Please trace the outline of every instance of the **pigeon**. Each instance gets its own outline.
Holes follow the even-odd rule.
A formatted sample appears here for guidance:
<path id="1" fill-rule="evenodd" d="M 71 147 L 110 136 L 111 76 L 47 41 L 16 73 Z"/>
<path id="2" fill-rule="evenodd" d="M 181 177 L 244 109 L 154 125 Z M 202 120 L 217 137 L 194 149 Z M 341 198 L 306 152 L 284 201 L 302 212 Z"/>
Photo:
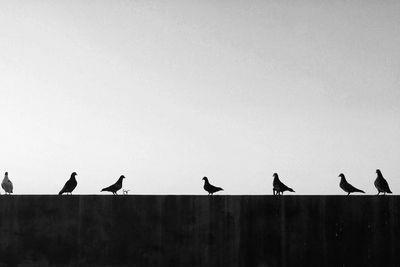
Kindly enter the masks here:
<path id="1" fill-rule="evenodd" d="M 102 189 L 101 192 L 106 191 L 111 192 L 114 194 L 112 195 L 117 195 L 117 191 L 121 189 L 122 188 L 122 184 L 123 180 L 125 177 L 124 175 L 121 175 L 119 179 L 118 178 L 117 182 L 110 186 Z"/>
<path id="2" fill-rule="evenodd" d="M 59 193 L 59 195 L 62 195 L 64 193 L 68 193 L 72 194 L 72 191 L 76 188 L 77 184 L 75 177 L 78 174 L 75 172 L 74 171 L 71 175 L 70 179 L 66 182 L 64 186 Z"/>
<path id="3" fill-rule="evenodd" d="M 377 176 L 377 177 L 374 183 L 374 184 L 378 191 L 378 195 L 382 192 L 383 192 L 385 196 L 386 193 L 392 193 L 389 187 L 388 183 L 383 176 L 380 170 L 378 169 L 376 170 Z"/>
<path id="4" fill-rule="evenodd" d="M 224 190 L 223 189 L 219 187 L 214 186 L 210 184 L 207 177 L 205 177 L 201 180 L 204 180 L 204 187 L 203 185 L 204 190 L 208 192 L 209 194 L 207 195 L 212 195 L 217 192 L 220 191 Z"/>
<path id="5" fill-rule="evenodd" d="M 273 176 L 274 177 L 273 184 L 273 195 L 278 195 L 282 194 L 282 196 L 285 191 L 296 192 L 291 188 L 290 188 L 284 184 L 280 181 L 277 173 L 274 173 Z"/>
<path id="6" fill-rule="evenodd" d="M 13 193 L 13 185 L 11 181 L 9 180 L 8 176 L 8 172 L 5 172 L 5 175 L 3 180 L 1 184 L 1 185 L 7 195 L 7 193 L 9 194 Z"/>
<path id="7" fill-rule="evenodd" d="M 337 177 L 340 177 L 341 178 L 340 183 L 340 188 L 342 189 L 350 195 L 350 193 L 358 192 L 362 193 L 366 193 L 364 191 L 356 188 L 349 183 L 347 181 L 343 173 L 342 173 Z"/>

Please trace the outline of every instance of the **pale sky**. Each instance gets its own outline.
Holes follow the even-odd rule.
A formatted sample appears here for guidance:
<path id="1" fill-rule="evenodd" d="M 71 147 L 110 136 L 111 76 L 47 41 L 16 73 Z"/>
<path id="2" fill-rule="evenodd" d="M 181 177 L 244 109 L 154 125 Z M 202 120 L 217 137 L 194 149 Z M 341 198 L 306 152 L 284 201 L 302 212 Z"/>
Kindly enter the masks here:
<path id="1" fill-rule="evenodd" d="M 100 189 L 115 182 L 121 174 L 125 175 L 124 186 L 132 194 L 204 194 L 202 176 L 208 176 L 212 184 L 223 187 L 225 194 L 272 194 L 272 173 L 278 172 L 283 182 L 295 189 L 297 194 L 344 194 L 339 187 L 338 173 L 344 172 L 350 183 L 372 194 L 376 192 L 373 183 L 379 167 L 396 195 L 400 190 L 400 1 L 208 1 L 120 1 L 116 0 L 102 1 L 83 0 L 15 1 L 0 1 L 0 175 L 8 171 L 16 194 L 53 194 L 60 190 L 73 171 L 78 172 L 76 194 L 100 194 Z"/>

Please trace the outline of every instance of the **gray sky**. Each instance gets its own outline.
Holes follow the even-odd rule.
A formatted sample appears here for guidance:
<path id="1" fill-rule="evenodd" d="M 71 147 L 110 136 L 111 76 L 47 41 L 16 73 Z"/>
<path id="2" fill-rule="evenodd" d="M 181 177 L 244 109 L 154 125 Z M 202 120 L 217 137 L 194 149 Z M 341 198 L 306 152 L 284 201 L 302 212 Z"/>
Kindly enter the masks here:
<path id="1" fill-rule="evenodd" d="M 181 1 L 50 1 L 0 1 L 0 14 L 0 172 L 8 171 L 17 194 L 58 193 L 72 171 L 78 172 L 76 194 L 92 194 L 116 181 L 120 174 L 126 175 L 124 187 L 140 194 L 204 194 L 201 178 L 208 175 L 211 183 L 224 188 L 226 194 L 272 194 L 272 172 L 278 172 L 284 182 L 293 187 L 298 194 L 340 194 L 338 173 L 343 172 L 351 183 L 370 193 L 376 193 L 373 183 L 376 168 L 380 168 L 395 194 L 400 192 L 400 25 L 400 1 Z"/>

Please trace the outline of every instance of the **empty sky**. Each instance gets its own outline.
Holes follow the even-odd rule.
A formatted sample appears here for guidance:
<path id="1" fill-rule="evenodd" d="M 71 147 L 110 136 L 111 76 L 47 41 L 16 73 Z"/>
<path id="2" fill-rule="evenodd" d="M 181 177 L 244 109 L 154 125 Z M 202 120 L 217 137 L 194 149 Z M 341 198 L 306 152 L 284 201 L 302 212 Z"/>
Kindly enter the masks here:
<path id="1" fill-rule="evenodd" d="M 0 173 L 8 171 L 17 194 L 57 194 L 73 170 L 78 173 L 76 194 L 98 194 L 101 188 L 115 182 L 121 173 L 126 176 L 124 187 L 137 194 L 204 194 L 201 178 L 208 175 L 211 183 L 224 188 L 226 194 L 272 194 L 272 172 L 278 172 L 284 182 L 293 187 L 298 194 L 340 194 L 338 173 L 343 172 L 351 183 L 370 193 L 376 193 L 373 183 L 376 168 L 380 168 L 396 194 L 400 191 L 400 1 L 394 1 L 182 1 L 56 1 L 0 1 Z"/>

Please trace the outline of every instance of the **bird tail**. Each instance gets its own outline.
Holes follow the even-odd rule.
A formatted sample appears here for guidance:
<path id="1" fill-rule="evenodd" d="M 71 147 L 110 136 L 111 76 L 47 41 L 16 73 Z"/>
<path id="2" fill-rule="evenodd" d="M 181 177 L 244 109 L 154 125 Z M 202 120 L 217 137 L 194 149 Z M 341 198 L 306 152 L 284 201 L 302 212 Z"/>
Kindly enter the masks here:
<path id="1" fill-rule="evenodd" d="M 58 195 L 62 195 L 63 191 L 62 189 L 58 194 Z"/>
<path id="2" fill-rule="evenodd" d="M 288 191 L 293 192 L 295 192 L 292 188 L 288 188 Z"/>
<path id="3" fill-rule="evenodd" d="M 105 188 L 101 189 L 100 193 L 101 192 L 105 191 Z"/>
<path id="4" fill-rule="evenodd" d="M 390 189 L 386 192 L 388 193 L 392 193 L 392 191 Z"/>
<path id="5" fill-rule="evenodd" d="M 358 189 L 356 189 L 356 192 L 365 193 L 365 191 Z"/>

